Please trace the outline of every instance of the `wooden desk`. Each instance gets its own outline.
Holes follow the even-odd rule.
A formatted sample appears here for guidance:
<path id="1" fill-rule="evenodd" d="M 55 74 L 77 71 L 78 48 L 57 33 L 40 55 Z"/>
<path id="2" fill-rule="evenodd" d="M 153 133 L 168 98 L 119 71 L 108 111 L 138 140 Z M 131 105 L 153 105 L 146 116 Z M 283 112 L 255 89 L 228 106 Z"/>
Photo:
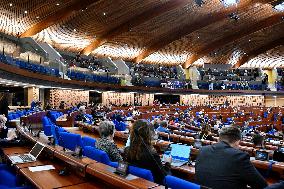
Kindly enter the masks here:
<path id="1" fill-rule="evenodd" d="M 113 186 L 120 187 L 125 187 L 130 189 L 133 188 L 138 188 L 145 189 L 152 188 L 160 185 L 146 180 L 145 179 L 130 175 L 129 177 L 125 178 L 114 173 L 113 173 L 115 170 L 115 168 L 109 166 L 104 164 L 98 163 L 94 163 L 96 164 L 91 164 L 87 166 L 86 172 L 95 176 L 101 179 L 108 180 L 107 178 L 111 178 L 110 181 Z"/>
<path id="2" fill-rule="evenodd" d="M 80 184 L 64 187 L 61 188 L 64 189 L 114 189 L 113 187 L 109 186 L 106 185 L 98 182 L 95 183 L 91 182 L 88 182 Z"/>
<path id="3" fill-rule="evenodd" d="M 62 176 L 59 175 L 59 170 L 62 170 L 60 169 L 64 168 L 57 164 L 52 163 L 54 162 L 48 162 L 56 168 L 53 170 L 44 171 L 36 172 L 32 172 L 27 168 L 20 169 L 20 173 L 22 174 L 32 183 L 38 188 L 43 189 L 51 189 L 65 187 L 83 183 L 85 182 L 85 180 L 71 173 L 70 175 Z"/>

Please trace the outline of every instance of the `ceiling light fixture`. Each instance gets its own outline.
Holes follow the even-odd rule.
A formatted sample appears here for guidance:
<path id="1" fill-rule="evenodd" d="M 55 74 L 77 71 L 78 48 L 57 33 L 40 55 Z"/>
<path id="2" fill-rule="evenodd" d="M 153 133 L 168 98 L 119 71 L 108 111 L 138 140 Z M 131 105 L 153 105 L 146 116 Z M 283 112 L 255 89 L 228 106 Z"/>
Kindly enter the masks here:
<path id="1" fill-rule="evenodd" d="M 221 2 L 225 7 L 234 6 L 232 5 L 237 5 L 239 2 L 239 0 L 221 0 Z"/>

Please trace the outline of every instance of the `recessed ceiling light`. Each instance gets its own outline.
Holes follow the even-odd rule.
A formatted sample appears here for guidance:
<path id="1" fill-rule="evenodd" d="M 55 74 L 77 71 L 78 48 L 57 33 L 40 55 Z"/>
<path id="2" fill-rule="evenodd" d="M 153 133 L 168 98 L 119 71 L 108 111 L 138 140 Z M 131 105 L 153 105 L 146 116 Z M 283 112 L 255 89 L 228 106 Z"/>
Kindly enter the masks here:
<path id="1" fill-rule="evenodd" d="M 75 32 L 76 32 L 76 29 L 72 30 Z"/>
<path id="2" fill-rule="evenodd" d="M 29 11 L 24 11 L 25 14 L 29 13 L 27 12 Z"/>
<path id="3" fill-rule="evenodd" d="M 106 14 L 104 11 L 103 13 L 104 17 Z"/>
<path id="4" fill-rule="evenodd" d="M 55 4 L 58 6 L 61 4 L 57 3 Z"/>
<path id="5" fill-rule="evenodd" d="M 8 5 L 11 7 L 14 5 L 11 3 Z"/>
<path id="6" fill-rule="evenodd" d="M 35 17 L 38 19 L 39 19 L 39 16 Z"/>

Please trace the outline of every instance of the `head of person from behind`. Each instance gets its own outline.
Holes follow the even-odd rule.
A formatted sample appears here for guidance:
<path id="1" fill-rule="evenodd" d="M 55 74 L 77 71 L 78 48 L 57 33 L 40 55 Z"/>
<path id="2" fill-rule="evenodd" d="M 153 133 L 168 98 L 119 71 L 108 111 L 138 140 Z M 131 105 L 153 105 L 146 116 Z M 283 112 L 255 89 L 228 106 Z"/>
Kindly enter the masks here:
<path id="1" fill-rule="evenodd" d="M 225 142 L 231 146 L 231 147 L 236 148 L 238 149 L 239 147 L 240 142 L 241 138 L 241 132 L 238 127 L 232 126 L 228 126 L 230 127 L 223 127 L 219 132 L 219 141 Z"/>
<path id="2" fill-rule="evenodd" d="M 131 130 L 130 139 L 130 146 L 129 153 L 130 151 L 129 157 L 132 159 L 140 159 L 140 155 L 142 155 L 143 149 L 148 148 L 148 149 L 152 149 L 152 145 L 151 144 L 154 133 L 155 134 L 154 130 L 153 125 L 146 120 L 142 119 L 141 120 L 137 120 L 133 125 Z"/>
<path id="3" fill-rule="evenodd" d="M 86 110 L 85 106 L 80 106 L 79 110 L 80 114 L 83 114 L 81 115 L 86 114 Z"/>
<path id="4" fill-rule="evenodd" d="M 99 125 L 99 133 L 101 138 L 106 138 L 112 141 L 114 136 L 115 131 L 115 127 L 113 123 L 114 122 L 108 121 L 102 121 Z"/>
<path id="5" fill-rule="evenodd" d="M 6 119 L 5 115 L 0 115 L 0 138 L 3 139 L 7 137 L 8 131 L 7 126 L 6 128 L 7 117 Z"/>
<path id="6" fill-rule="evenodd" d="M 7 117 L 6 119 L 5 115 L 0 115 L 0 130 L 4 129 L 6 126 L 5 126 L 7 121 Z"/>
<path id="7" fill-rule="evenodd" d="M 263 148 L 264 146 L 264 136 L 263 136 L 259 133 L 257 133 L 253 135 L 252 141 L 255 147 L 259 148 Z"/>

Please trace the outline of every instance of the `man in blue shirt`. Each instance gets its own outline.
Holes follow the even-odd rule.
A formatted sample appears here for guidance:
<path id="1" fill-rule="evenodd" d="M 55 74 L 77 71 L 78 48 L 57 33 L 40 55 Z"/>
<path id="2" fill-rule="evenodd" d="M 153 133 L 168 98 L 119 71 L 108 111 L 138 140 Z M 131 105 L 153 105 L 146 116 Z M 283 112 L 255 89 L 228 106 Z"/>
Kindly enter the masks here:
<path id="1" fill-rule="evenodd" d="M 169 133 L 170 135 L 170 131 L 167 129 L 168 125 L 167 121 L 164 121 L 160 122 L 160 124 L 158 128 L 157 129 L 156 128 L 157 132 L 162 132 Z"/>

